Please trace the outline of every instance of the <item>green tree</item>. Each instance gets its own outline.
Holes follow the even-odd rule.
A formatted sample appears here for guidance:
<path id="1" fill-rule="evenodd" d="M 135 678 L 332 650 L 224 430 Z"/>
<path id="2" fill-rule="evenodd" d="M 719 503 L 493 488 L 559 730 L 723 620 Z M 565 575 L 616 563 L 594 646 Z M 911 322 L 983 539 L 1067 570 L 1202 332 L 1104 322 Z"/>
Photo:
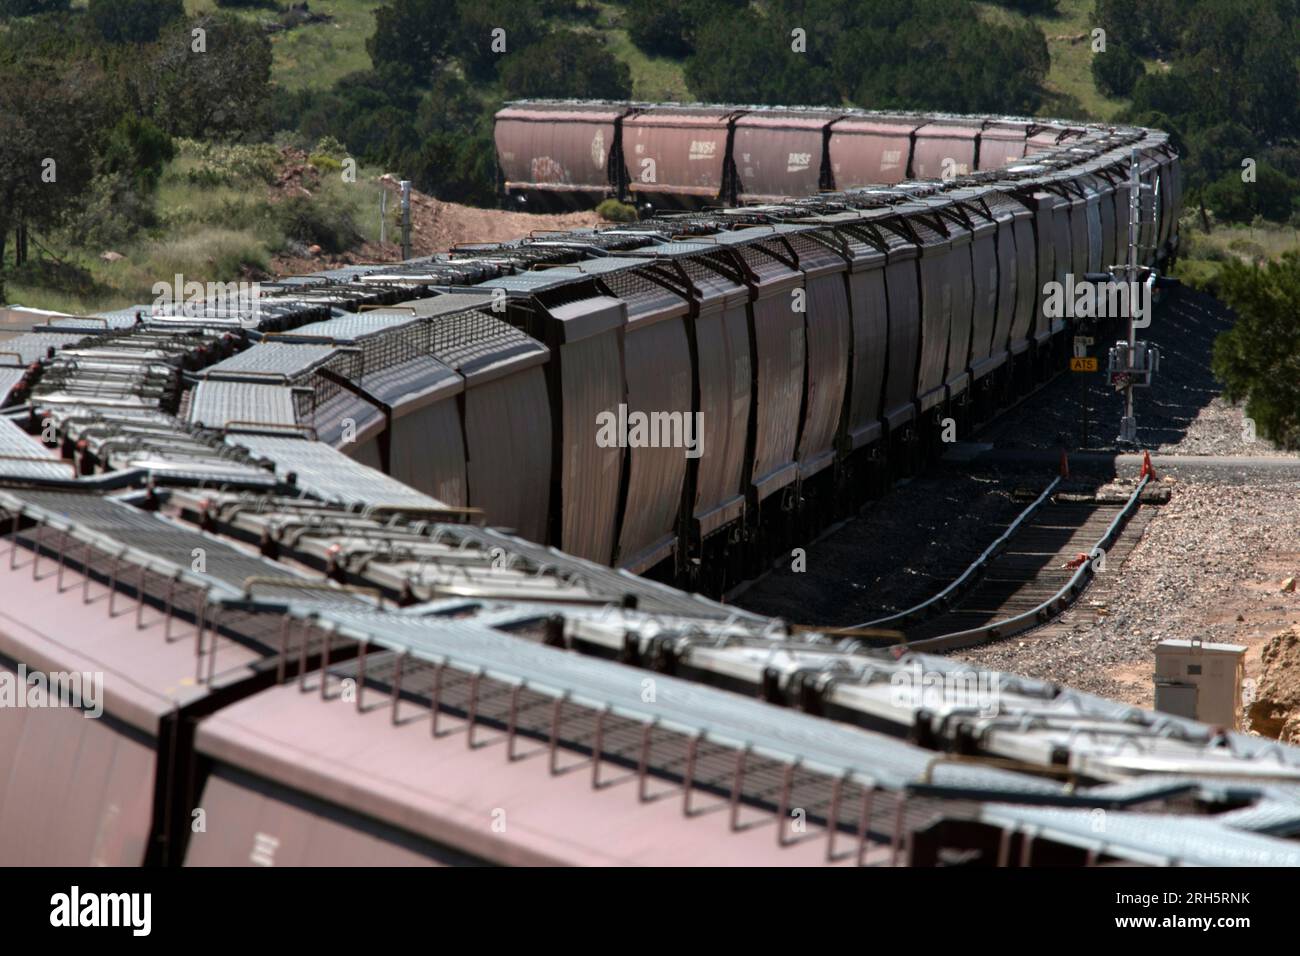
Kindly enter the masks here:
<path id="1" fill-rule="evenodd" d="M 416 149 L 421 139 L 412 122 L 422 101 L 420 91 L 411 80 L 412 73 L 406 66 L 386 64 L 377 70 L 354 73 L 344 77 L 329 91 L 315 95 L 302 115 L 299 130 L 308 139 L 317 140 L 325 136 L 332 136 L 345 144 L 352 155 L 367 162 L 401 169 L 397 155 Z"/>
<path id="2" fill-rule="evenodd" d="M 653 3 L 636 3 L 629 6 L 626 21 L 629 37 L 636 46 L 648 54 L 679 58 L 691 53 L 693 48 L 687 36 L 691 24 L 684 0 L 659 0 Z"/>
<path id="3" fill-rule="evenodd" d="M 175 157 L 176 151 L 171 137 L 148 119 L 129 114 L 122 117 L 108 133 L 105 144 L 100 153 L 101 166 L 104 171 L 124 175 L 140 192 L 149 192 L 156 187 L 166 163 Z"/>
<path id="4" fill-rule="evenodd" d="M 1188 0 L 1094 0 L 1093 22 L 1106 31 L 1108 43 L 1119 42 L 1139 54 L 1153 57 L 1170 55 L 1179 43 L 1179 27 L 1187 17 Z"/>
<path id="5" fill-rule="evenodd" d="M 103 39 L 111 43 L 148 43 L 157 40 L 165 25 L 184 17 L 183 0 L 89 0 L 88 16 Z"/>
<path id="6" fill-rule="evenodd" d="M 491 205 L 496 197 L 493 164 L 494 149 L 490 126 L 484 122 L 469 134 L 438 132 L 426 137 L 417 154 L 403 167 L 413 169 L 413 178 L 417 188 L 445 201 L 482 205 Z"/>
<path id="7" fill-rule="evenodd" d="M 735 16 L 714 18 L 701 28 L 696 43 L 696 53 L 685 62 L 685 79 L 692 92 L 701 99 L 725 102 L 748 102 L 773 105 L 821 105 L 840 101 L 831 71 L 820 53 L 812 55 L 792 51 L 790 31 L 780 22 L 746 9 Z M 817 36 L 808 38 L 808 48 L 818 51 Z"/>
<path id="8" fill-rule="evenodd" d="M 853 102 L 867 107 L 1033 114 L 1042 101 L 1043 83 L 1050 63 L 1045 36 L 1032 22 L 999 26 L 981 20 L 972 4 L 959 0 L 915 0 L 909 3 L 885 0 L 878 6 L 872 4 L 870 19 L 845 33 L 835 52 L 834 67 L 840 91 Z"/>
<path id="9" fill-rule="evenodd" d="M 64 12 L 70 9 L 70 0 L 0 0 L 0 20 L 56 12 Z"/>
<path id="10" fill-rule="evenodd" d="M 1195 130 L 1187 135 L 1187 151 L 1196 158 L 1185 171 L 1186 186 L 1189 191 L 1199 190 L 1226 175 L 1239 174 L 1242 169 L 1241 162 L 1244 157 L 1256 156 L 1257 142 L 1249 130 L 1235 122 L 1224 122 Z M 1157 128 L 1168 129 L 1168 125 Z"/>
<path id="11" fill-rule="evenodd" d="M 269 127 L 271 52 L 269 39 L 257 24 L 226 13 L 204 16 L 187 23 L 174 24 L 162 36 L 135 93 L 150 106 L 150 117 L 159 128 L 176 137 L 231 140 L 257 138 Z M 205 52 L 196 52 L 191 29 L 197 27 L 205 31 Z"/>
<path id="12" fill-rule="evenodd" d="M 1215 341 L 1212 368 L 1225 386 L 1225 396 L 1232 401 L 1246 400 L 1246 414 L 1255 421 L 1258 433 L 1289 449 L 1300 448 L 1300 321 L 1300 253 L 1287 252 L 1279 262 L 1271 262 L 1262 267 L 1248 266 L 1236 261 L 1227 263 L 1220 276 L 1222 297 L 1237 313 L 1237 323 Z"/>
<path id="13" fill-rule="evenodd" d="M 1091 70 L 1094 80 L 1100 92 L 1113 97 L 1126 97 L 1131 93 L 1135 84 L 1145 72 L 1145 67 L 1141 59 L 1125 46 L 1113 43 L 1103 51 L 1093 55 Z"/>
<path id="14" fill-rule="evenodd" d="M 459 27 L 457 8 L 445 0 L 392 0 L 375 11 L 376 32 L 366 41 L 367 50 L 376 69 L 388 63 L 406 66 L 416 77 L 426 77 L 446 56 Z"/>
<path id="15" fill-rule="evenodd" d="M 3 240 L 20 222 L 38 230 L 55 227 L 63 214 L 81 200 L 95 173 L 95 152 L 103 130 L 105 79 L 93 64 L 30 60 L 16 64 L 0 58 L 0 261 L 3 261 Z"/>
<path id="16" fill-rule="evenodd" d="M 740 100 L 771 104 L 838 104 L 848 101 L 870 107 L 1033 113 L 1042 100 L 1042 85 L 1050 62 L 1043 33 L 1031 22 L 996 25 L 983 21 L 975 5 L 965 0 L 876 0 L 870 4 L 833 0 L 774 0 L 765 6 L 711 19 L 700 31 L 685 71 L 688 85 L 700 99 Z"/>
<path id="17" fill-rule="evenodd" d="M 1259 163 L 1255 171 L 1255 182 L 1243 182 L 1240 170 L 1227 173 L 1204 190 L 1204 202 L 1222 221 L 1249 222 L 1256 216 L 1275 222 L 1287 222 L 1295 210 L 1294 199 L 1300 186 L 1297 181 L 1268 165 Z"/>
<path id="18" fill-rule="evenodd" d="M 1300 74 L 1295 67 L 1300 56 L 1300 35 L 1295 27 L 1295 12 L 1284 16 L 1280 9 L 1295 6 L 1286 0 L 1207 0 L 1182 13 L 1181 44 L 1173 52 L 1170 70 L 1142 76 L 1132 89 L 1134 111 L 1158 110 L 1169 115 L 1189 132 L 1224 123 L 1239 123 L 1263 142 L 1274 141 L 1300 132 Z"/>
<path id="19" fill-rule="evenodd" d="M 470 77 L 483 80 L 491 79 L 503 65 L 510 62 L 542 38 L 546 31 L 539 7 L 533 0 L 457 0 L 456 9 L 458 21 L 454 54 Z M 591 46 L 591 36 L 565 32 L 571 41 L 585 47 Z"/>
<path id="20" fill-rule="evenodd" d="M 631 94 L 632 87 L 630 69 L 602 46 L 593 43 L 590 35 L 559 29 L 538 42 L 508 57 L 500 69 L 502 84 L 510 96 L 522 98 L 555 97 L 584 97 L 626 100 Z"/>
<path id="21" fill-rule="evenodd" d="M 421 135 L 440 133 L 455 134 L 473 129 L 484 116 L 486 104 L 476 95 L 469 83 L 453 73 L 447 72 L 437 77 L 428 94 L 421 97 L 416 108 L 415 127 Z M 496 110 L 487 110 L 489 116 Z"/>

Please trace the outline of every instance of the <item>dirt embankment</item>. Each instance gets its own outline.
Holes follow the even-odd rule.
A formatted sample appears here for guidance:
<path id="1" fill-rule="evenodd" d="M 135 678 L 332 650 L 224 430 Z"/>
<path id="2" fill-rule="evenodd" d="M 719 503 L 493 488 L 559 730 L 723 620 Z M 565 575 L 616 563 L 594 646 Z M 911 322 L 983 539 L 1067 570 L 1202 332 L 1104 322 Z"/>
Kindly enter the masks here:
<path id="1" fill-rule="evenodd" d="M 1263 735 L 1291 743 L 1300 743 L 1300 625 L 1278 634 L 1263 647 L 1260 656 L 1260 674 L 1253 686 L 1253 700 L 1249 702 L 1248 713 L 1251 729 Z"/>
<path id="2" fill-rule="evenodd" d="M 558 214 L 536 214 L 480 208 L 445 202 L 413 189 L 411 193 L 411 256 L 424 256 L 446 251 L 459 243 L 504 241 L 524 237 L 536 232 L 563 231 L 597 225 L 605 221 L 593 210 Z M 369 242 L 336 256 L 323 255 L 301 256 L 286 254 L 273 258 L 273 272 L 282 275 L 307 273 L 348 264 L 396 261 L 401 260 L 400 227 L 393 224 L 384 243 Z M 272 191 L 287 195 L 306 188 L 302 171 L 295 173 L 295 166 L 306 166 L 304 155 L 300 164 L 289 163 Z M 385 173 L 378 183 L 390 192 L 389 209 L 396 211 L 400 205 L 400 187 L 397 179 Z"/>

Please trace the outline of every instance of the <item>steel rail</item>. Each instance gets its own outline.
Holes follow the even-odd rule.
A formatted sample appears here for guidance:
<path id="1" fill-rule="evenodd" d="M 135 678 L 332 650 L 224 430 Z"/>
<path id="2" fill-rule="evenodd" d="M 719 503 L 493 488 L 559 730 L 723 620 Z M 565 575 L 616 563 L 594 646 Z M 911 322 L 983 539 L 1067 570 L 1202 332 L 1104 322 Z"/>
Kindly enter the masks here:
<path id="1" fill-rule="evenodd" d="M 981 627 L 904 643 L 908 650 L 930 652 L 954 650 L 1015 635 L 1035 627 L 1060 614 L 1075 601 L 1095 572 L 1093 565 L 1113 542 L 1139 504 L 1142 493 L 1150 482 L 1150 475 L 1142 478 L 1127 501 L 1088 552 L 1088 556 L 1067 582 L 1050 597 L 1033 608 L 1018 615 L 992 622 Z"/>
<path id="2" fill-rule="evenodd" d="M 1056 491 L 1062 480 L 1058 475 L 1035 500 L 1010 523 L 1004 533 L 988 546 L 965 570 L 961 575 L 941 591 L 921 603 L 897 613 L 844 628 L 818 629 L 825 633 L 847 633 L 885 626 L 898 626 L 915 619 L 923 619 L 935 613 L 948 610 L 954 597 L 965 591 L 970 584 L 1005 547 L 1024 525 Z"/>

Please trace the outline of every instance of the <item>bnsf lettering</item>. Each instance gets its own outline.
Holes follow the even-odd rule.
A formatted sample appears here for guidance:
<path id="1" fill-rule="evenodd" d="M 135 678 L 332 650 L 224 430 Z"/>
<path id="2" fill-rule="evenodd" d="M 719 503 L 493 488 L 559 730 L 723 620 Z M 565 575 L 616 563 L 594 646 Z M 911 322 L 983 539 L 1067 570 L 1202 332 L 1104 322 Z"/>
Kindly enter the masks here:
<path id="1" fill-rule="evenodd" d="M 689 159 L 691 160 L 712 158 L 716 153 L 718 143 L 714 141 L 692 141 L 690 145 L 689 154 Z"/>
<path id="2" fill-rule="evenodd" d="M 811 166 L 812 153 L 790 153 L 788 159 L 787 172 L 795 172 L 805 170 Z"/>

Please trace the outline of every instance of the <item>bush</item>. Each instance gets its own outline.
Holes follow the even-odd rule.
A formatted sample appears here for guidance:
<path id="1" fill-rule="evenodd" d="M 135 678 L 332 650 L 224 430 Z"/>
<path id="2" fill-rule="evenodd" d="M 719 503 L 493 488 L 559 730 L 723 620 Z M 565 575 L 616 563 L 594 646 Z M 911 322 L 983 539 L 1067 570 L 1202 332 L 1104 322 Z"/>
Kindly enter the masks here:
<path id="1" fill-rule="evenodd" d="M 446 55 L 449 43 L 454 37 L 458 20 L 453 4 L 442 0 L 392 0 L 375 10 L 375 32 L 366 40 L 366 48 L 376 69 L 385 64 L 401 65 L 422 76 L 426 76 L 436 63 Z"/>
<path id="2" fill-rule="evenodd" d="M 323 172 L 339 172 L 342 168 L 342 162 L 332 156 L 322 153 L 314 153 L 309 156 L 308 161 L 310 165 Z"/>
<path id="3" fill-rule="evenodd" d="M 542 39 L 546 30 L 539 7 L 531 0 L 456 0 L 456 11 L 459 22 L 454 44 L 448 51 L 458 58 L 467 75 L 478 80 L 491 80 L 501 67 L 515 59 L 524 51 Z M 505 52 L 493 51 L 494 31 L 499 28 L 505 30 Z M 583 47 L 590 47 L 590 36 L 568 33 Z"/>
<path id="4" fill-rule="evenodd" d="M 689 24 L 681 0 L 657 0 L 657 2 L 640 2 L 629 6 L 626 21 L 629 37 L 636 46 L 648 54 L 672 57 L 681 57 L 693 52 L 686 35 Z"/>
<path id="5" fill-rule="evenodd" d="M 1300 255 L 1293 251 L 1285 253 L 1280 261 L 1257 267 L 1228 262 L 1220 274 L 1221 296 L 1238 313 L 1235 325 L 1216 339 L 1211 367 L 1225 385 L 1225 397 L 1232 401 L 1246 400 L 1246 413 L 1255 421 L 1259 434 L 1289 449 L 1300 448 L 1300 377 L 1294 373 L 1295 356 L 1300 354 L 1300 325 L 1294 318 L 1300 311 Z"/>
<path id="6" fill-rule="evenodd" d="M 319 139 L 311 151 L 312 153 L 331 157 L 337 160 L 341 160 L 349 156 L 346 146 L 333 136 L 326 135 Z"/>
<path id="7" fill-rule="evenodd" d="M 1229 172 L 1206 188 L 1204 192 L 1204 203 L 1213 210 L 1219 221 L 1250 223 L 1257 215 L 1272 222 L 1287 222 L 1295 210 L 1295 197 L 1300 187 L 1300 183 L 1268 165 L 1261 163 L 1256 167 L 1256 181 L 1252 183 L 1242 182 L 1241 172 Z"/>
<path id="8" fill-rule="evenodd" d="M 1139 57 L 1123 45 L 1111 43 L 1104 52 L 1094 54 L 1091 66 L 1092 76 L 1099 90 L 1105 95 L 1113 97 L 1126 97 L 1131 94 L 1137 82 L 1145 73 L 1145 66 Z"/>
<path id="9" fill-rule="evenodd" d="M 185 16 L 182 0 L 89 0 L 88 15 L 99 34 L 109 43 L 150 43 L 157 40 L 164 26 Z"/>
<path id="10" fill-rule="evenodd" d="M 607 198 L 596 207 L 596 213 L 606 220 L 613 222 L 633 222 L 639 218 L 635 207 L 612 198 Z"/>
<path id="11" fill-rule="evenodd" d="M 1222 263 L 1201 259 L 1191 259 L 1179 258 L 1175 272 L 1176 277 L 1187 286 L 1203 293 L 1217 298 L 1220 294 L 1220 276 L 1222 269 Z"/>
<path id="12" fill-rule="evenodd" d="M 1228 248 L 1242 257 L 1257 260 L 1267 259 L 1267 253 L 1264 247 L 1257 241 L 1243 237 L 1237 237 L 1228 242 Z"/>
<path id="13" fill-rule="evenodd" d="M 190 140 L 178 140 L 177 144 L 183 154 L 195 162 L 185 175 L 190 182 L 200 186 L 232 186 L 242 181 L 253 181 L 269 184 L 274 181 L 280 165 L 281 157 L 279 152 L 272 144 L 231 145 Z"/>
<path id="14" fill-rule="evenodd" d="M 276 208 L 276 219 L 286 238 L 319 245 L 323 251 L 330 253 L 343 252 L 360 242 L 361 237 L 351 213 L 341 206 L 314 197 L 294 196 L 279 203 Z"/>
<path id="15" fill-rule="evenodd" d="M 137 190 L 130 174 L 126 172 L 107 172 L 96 177 L 82 197 L 79 207 L 67 217 L 66 223 L 59 232 L 60 239 L 83 248 L 99 251 L 125 245 L 144 228 L 152 226 L 156 222 L 151 195 Z"/>
<path id="16" fill-rule="evenodd" d="M 176 149 L 171 137 L 147 119 L 126 114 L 110 132 L 101 159 L 104 169 L 130 177 L 141 192 L 151 192 L 156 186 L 166 163 L 175 157 Z"/>
<path id="17" fill-rule="evenodd" d="M 64 12 L 70 9 L 70 0 L 0 0 L 0 19 L 14 18 L 56 12 Z"/>

